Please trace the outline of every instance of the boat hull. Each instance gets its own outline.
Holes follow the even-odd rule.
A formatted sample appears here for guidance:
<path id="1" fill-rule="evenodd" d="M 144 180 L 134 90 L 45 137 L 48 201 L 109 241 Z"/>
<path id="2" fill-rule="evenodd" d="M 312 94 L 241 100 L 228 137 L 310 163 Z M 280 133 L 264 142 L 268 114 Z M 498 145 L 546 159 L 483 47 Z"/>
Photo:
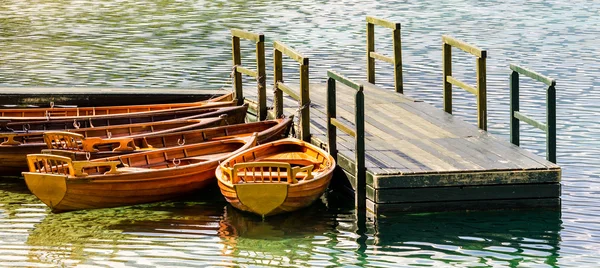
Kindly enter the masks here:
<path id="1" fill-rule="evenodd" d="M 27 155 L 30 154 L 40 153 L 42 149 L 46 148 L 46 144 L 40 143 L 38 144 L 27 144 L 16 146 L 0 145 L 0 176 L 20 176 L 21 172 L 26 171 L 27 169 Z"/>
<path id="2" fill-rule="evenodd" d="M 294 139 L 286 139 L 261 145 L 233 156 L 224 161 L 215 172 L 222 195 L 235 208 L 263 216 L 267 216 L 290 212 L 309 206 L 323 194 L 328 187 L 332 177 L 336 161 L 325 151 L 313 145 Z"/>
<path id="3" fill-rule="evenodd" d="M 207 128 L 222 125 L 223 121 L 222 118 L 207 118 L 205 119 L 182 120 L 167 122 L 161 122 L 101 127 L 69 130 L 69 132 L 83 135 L 87 138 L 94 137 L 106 138 L 107 132 L 113 133 L 110 135 L 117 138 L 131 137 L 143 135 L 162 134 L 173 132 L 178 132 L 187 130 Z M 24 135 L 20 141 L 24 143 L 25 139 L 28 143 L 16 145 L 0 145 L 0 176 L 19 176 L 22 172 L 27 171 L 27 155 L 40 153 L 43 150 L 48 148 L 42 137 L 42 132 L 35 133 L 31 132 Z M 63 155 L 70 152 L 65 150 L 55 150 L 53 151 Z M 118 152 L 109 155 L 117 155 L 125 153 L 131 153 L 132 151 Z M 82 152 L 83 157 L 78 160 L 86 160 L 85 153 Z M 0 143 L 2 135 L 0 132 Z"/>
<path id="4" fill-rule="evenodd" d="M 84 117 L 100 117 L 113 115 L 140 114 L 149 113 L 159 111 L 184 109 L 195 108 L 213 108 L 237 105 L 237 100 L 232 99 L 232 94 L 228 93 L 213 99 L 205 101 L 186 103 L 156 104 L 138 105 L 116 106 L 90 107 L 81 107 L 65 108 L 61 107 L 39 108 L 13 108 L 0 109 L 0 120 L 9 120 L 14 122 L 21 121 L 50 120 L 71 119 L 71 120 Z"/>
<path id="5" fill-rule="evenodd" d="M 242 106 L 238 106 L 214 108 L 174 109 L 141 114 L 117 115 L 112 115 L 97 117 L 91 117 L 76 119 L 44 120 L 16 122 L 12 121 L 6 123 L 6 127 L 18 131 L 23 130 L 36 131 L 59 130 L 66 130 L 75 129 L 74 125 L 84 128 L 130 124 L 162 121 L 178 119 L 196 119 L 212 117 L 217 117 L 224 114 L 227 115 L 228 124 L 239 123 L 244 122 L 247 110 L 247 104 Z"/>
<path id="6" fill-rule="evenodd" d="M 178 143 L 182 141 L 189 143 L 197 143 L 235 137 L 245 137 L 257 132 L 257 144 L 262 144 L 287 137 L 291 126 L 293 122 L 292 118 L 281 119 L 231 125 L 171 133 L 159 134 L 160 135 L 152 134 L 134 139 L 134 144 L 143 151 L 148 144 L 154 148 L 161 148 L 179 146 Z M 67 150 L 45 149 L 41 152 L 65 156 L 75 160 L 86 160 L 87 156 L 85 152 L 71 151 Z M 101 158 L 139 152 L 139 150 L 127 152 L 117 151 L 103 151 L 93 152 L 89 155 L 91 159 Z"/>
<path id="7" fill-rule="evenodd" d="M 183 168 L 159 172 L 154 172 L 146 178 L 140 179 L 138 174 L 133 173 L 109 180 L 100 179 L 96 180 L 71 180 L 65 175 L 53 175 L 49 177 L 42 177 L 34 175 L 25 176 L 25 181 L 30 191 L 56 213 L 68 211 L 90 209 L 107 208 L 155 202 L 179 198 L 203 188 L 214 181 L 214 170 L 218 164 L 217 162 L 191 170 Z"/>
<path id="8" fill-rule="evenodd" d="M 74 161 L 64 157 L 40 154 L 28 156 L 30 171 L 22 173 L 30 191 L 55 212 L 114 207 L 131 205 L 161 201 L 178 198 L 198 190 L 214 181 L 215 171 L 220 162 L 232 155 L 248 149 L 256 144 L 256 136 L 252 136 L 241 139 L 233 139 L 181 146 L 176 148 L 167 148 L 153 151 L 88 161 Z"/>
<path id="9" fill-rule="evenodd" d="M 325 191 L 327 189 L 332 177 L 333 173 L 330 174 L 317 181 L 310 182 L 296 187 L 292 186 L 287 186 L 286 196 L 284 200 L 272 210 L 264 214 L 250 206 L 245 205 L 240 199 L 235 188 L 228 184 L 223 183 L 221 180 L 218 180 L 218 185 L 226 201 L 236 208 L 240 210 L 260 215 L 268 216 L 285 213 L 292 212 L 309 206 L 317 200 Z M 220 177 L 220 171 L 217 167 L 217 177 Z M 270 184 L 265 183 L 265 187 Z"/>

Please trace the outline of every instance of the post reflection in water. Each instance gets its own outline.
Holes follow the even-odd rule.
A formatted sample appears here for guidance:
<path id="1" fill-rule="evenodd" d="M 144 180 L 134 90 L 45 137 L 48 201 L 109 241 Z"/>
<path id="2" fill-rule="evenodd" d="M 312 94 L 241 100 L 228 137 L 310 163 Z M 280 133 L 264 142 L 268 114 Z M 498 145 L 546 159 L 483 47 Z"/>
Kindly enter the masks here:
<path id="1" fill-rule="evenodd" d="M 494 265 L 517 267 L 522 265 L 543 264 L 554 267 L 558 266 L 560 243 L 560 232 L 562 228 L 561 213 L 556 211 L 498 211 L 494 212 L 416 214 L 402 215 L 379 219 L 375 225 L 373 246 L 368 249 L 368 256 L 386 256 L 380 260 L 411 264 L 446 264 L 451 263 L 463 266 Z"/>

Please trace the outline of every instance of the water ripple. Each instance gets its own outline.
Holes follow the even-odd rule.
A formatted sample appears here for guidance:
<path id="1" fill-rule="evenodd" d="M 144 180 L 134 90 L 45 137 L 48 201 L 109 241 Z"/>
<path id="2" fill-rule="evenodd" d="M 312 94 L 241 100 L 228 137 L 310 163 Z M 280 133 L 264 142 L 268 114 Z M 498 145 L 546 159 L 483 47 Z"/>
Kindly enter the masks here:
<path id="1" fill-rule="evenodd" d="M 230 86 L 229 74 L 231 63 L 229 28 L 235 27 L 265 33 L 268 45 L 279 39 L 311 58 L 310 76 L 313 81 L 324 81 L 325 69 L 333 68 L 353 78 L 365 79 L 365 15 L 374 15 L 402 23 L 403 62 L 406 93 L 441 108 L 441 34 L 449 34 L 488 50 L 488 103 L 490 132 L 505 140 L 509 135 L 508 63 L 517 63 L 557 79 L 558 160 L 563 169 L 562 214 L 506 212 L 502 214 L 413 215 L 383 220 L 370 226 L 366 237 L 359 235 L 352 215 L 345 206 L 325 202 L 299 216 L 265 221 L 237 213 L 215 199 L 53 215 L 29 193 L 21 181 L 0 181 L 0 266 L 175 266 L 183 263 L 187 266 L 368 266 L 379 267 L 425 265 L 469 267 L 484 266 L 595 266 L 600 243 L 599 204 L 600 145 L 599 102 L 600 53 L 596 40 L 600 33 L 600 3 L 592 1 L 488 1 L 475 4 L 471 1 L 324 1 L 91 1 L 87 0 L 59 1 L 4 0 L 0 4 L 0 81 L 3 86 L 74 86 L 157 87 L 214 88 Z M 521 109 L 535 118 L 544 121 L 545 99 L 543 86 L 522 78 Z M 475 98 L 464 91 L 454 90 L 455 114 L 475 125 Z M 465 53 L 455 52 L 453 65 L 456 76 L 471 84 L 475 83 L 473 59 Z M 535 129 L 523 126 L 522 146 L 540 155 L 545 155 L 544 135 Z M 393 76 L 388 65 L 377 62 L 377 83 L 391 88 Z M 392 51 L 388 30 L 377 27 L 377 50 Z M 285 78 L 290 81 L 298 78 L 297 66 L 290 60 L 285 60 Z M 243 63 L 253 63 L 253 43 L 243 42 Z M 272 81 L 272 65 L 267 64 L 268 81 Z M 272 59 L 272 50 L 267 48 L 267 59 Z"/>

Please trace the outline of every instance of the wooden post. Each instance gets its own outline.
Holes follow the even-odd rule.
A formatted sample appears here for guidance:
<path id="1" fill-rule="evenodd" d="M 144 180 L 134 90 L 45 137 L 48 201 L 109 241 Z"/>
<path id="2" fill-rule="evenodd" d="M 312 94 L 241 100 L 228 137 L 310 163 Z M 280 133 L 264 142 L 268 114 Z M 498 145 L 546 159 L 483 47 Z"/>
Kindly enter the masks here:
<path id="1" fill-rule="evenodd" d="M 331 123 L 331 118 L 336 118 L 336 84 L 335 79 L 330 77 L 327 81 L 327 136 L 329 153 L 337 162 L 337 130 L 336 126 Z"/>
<path id="2" fill-rule="evenodd" d="M 266 78 L 265 55 L 265 39 L 263 34 L 259 34 L 259 39 L 256 43 L 256 54 L 257 70 L 257 74 L 256 81 L 257 79 L 258 101 L 258 112 L 257 116 L 259 121 L 265 120 L 267 116 L 267 109 L 266 104 L 267 100 L 266 91 Z"/>
<path id="3" fill-rule="evenodd" d="M 394 74 L 395 90 L 399 93 L 403 93 L 403 84 L 402 63 L 402 59 L 401 36 L 401 27 L 400 23 L 396 23 L 396 27 L 393 31 L 393 43 L 394 59 L 393 57 L 394 63 Z"/>
<path id="4" fill-rule="evenodd" d="M 557 136 L 556 129 L 556 98 L 555 81 L 548 87 L 547 92 L 547 133 L 546 131 L 547 137 L 547 158 L 549 162 L 557 163 L 556 156 L 556 134 Z"/>
<path id="5" fill-rule="evenodd" d="M 235 91 L 235 97 L 238 101 L 237 105 L 242 105 L 244 102 L 243 91 L 242 78 L 241 74 L 237 70 L 237 66 L 241 65 L 240 39 L 241 38 L 232 35 L 232 46 L 233 64 L 233 68 L 232 72 L 234 77 L 232 77 Z"/>
<path id="6" fill-rule="evenodd" d="M 452 49 L 451 45 L 444 43 L 442 48 L 443 58 L 443 100 L 444 106 L 443 104 L 444 109 L 447 113 L 452 114 L 452 84 L 448 82 L 448 76 L 452 76 L 451 47 Z"/>
<path id="7" fill-rule="evenodd" d="M 486 70 L 486 56 L 484 52 L 483 55 L 477 58 L 477 63 L 476 67 L 477 71 L 477 92 L 478 92 L 477 96 L 478 116 L 478 127 L 483 130 L 487 132 L 487 93 Z"/>
<path id="8" fill-rule="evenodd" d="M 515 112 L 518 112 L 520 110 L 519 103 L 519 75 L 517 71 L 513 71 L 510 76 L 510 139 L 511 143 L 516 144 L 514 145 L 520 146 L 520 125 L 519 120 L 515 116 Z"/>
<path id="9" fill-rule="evenodd" d="M 373 83 L 375 83 L 375 59 L 371 57 L 370 53 L 375 51 L 374 25 L 374 24 L 368 22 L 367 25 L 367 78 L 368 82 Z"/>
<path id="10" fill-rule="evenodd" d="M 361 84 L 355 95 L 355 128 L 356 126 L 355 149 L 356 168 L 355 175 L 356 179 L 355 200 L 356 208 L 359 213 L 359 219 L 363 217 L 360 213 L 364 213 L 366 209 L 366 180 L 365 157 L 365 145 L 364 122 L 364 98 L 363 87 Z"/>
<path id="11" fill-rule="evenodd" d="M 278 82 L 282 82 L 283 78 L 282 57 L 282 52 L 277 49 L 274 49 L 274 106 L 274 110 L 276 118 L 280 118 L 283 114 L 283 94 L 281 90 L 277 88 Z"/>
<path id="12" fill-rule="evenodd" d="M 301 138 L 303 141 L 310 142 L 310 110 L 309 81 L 309 59 L 304 57 L 304 61 L 300 64 L 300 101 L 301 105 L 300 110 Z"/>

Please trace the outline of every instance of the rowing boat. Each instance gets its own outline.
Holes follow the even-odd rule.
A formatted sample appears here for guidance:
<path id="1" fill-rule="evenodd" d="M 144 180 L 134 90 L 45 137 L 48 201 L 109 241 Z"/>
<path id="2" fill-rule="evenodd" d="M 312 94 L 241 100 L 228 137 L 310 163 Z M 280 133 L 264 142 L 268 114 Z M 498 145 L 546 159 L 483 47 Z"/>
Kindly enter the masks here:
<path id="1" fill-rule="evenodd" d="M 323 150 L 311 144 L 295 139 L 290 138 L 261 145 L 235 155 L 222 162 L 216 170 L 216 175 L 221 192 L 227 201 L 233 206 L 241 210 L 265 216 L 289 212 L 308 206 L 323 194 L 329 184 L 336 164 L 332 156 Z"/>
<path id="2" fill-rule="evenodd" d="M 55 132 L 48 132 L 44 133 L 44 138 L 48 149 L 41 150 L 44 153 L 66 156 L 74 160 L 85 160 L 94 159 L 163 148 L 180 146 L 186 144 L 191 144 L 237 137 L 238 138 L 247 137 L 257 132 L 257 144 L 261 144 L 281 139 L 287 137 L 293 120 L 290 116 L 290 118 L 285 118 L 240 124 L 219 126 L 218 127 L 197 129 L 183 131 L 163 133 L 151 133 L 141 136 L 140 135 L 121 138 L 122 139 L 110 139 L 88 138 L 84 135 L 75 133 Z"/>
<path id="3" fill-rule="evenodd" d="M 230 93 L 205 101 L 182 103 L 156 104 L 138 105 L 116 106 L 84 107 L 55 107 L 52 103 L 50 108 L 10 108 L 0 109 L 0 119 L 4 120 L 17 121 L 55 120 L 58 119 L 71 119 L 102 116 L 120 114 L 129 114 L 146 113 L 156 111 L 161 111 L 175 109 L 204 108 L 210 108 L 232 106 L 236 104 L 238 100 L 234 100 L 231 93 Z"/>
<path id="4" fill-rule="evenodd" d="M 243 122 L 246 116 L 248 106 L 246 105 L 238 106 L 215 108 L 210 108 L 176 109 L 137 114 L 125 114 L 111 115 L 99 117 L 90 117 L 74 119 L 68 119 L 44 120 L 16 122 L 5 120 L 0 120 L 0 133 L 23 131 L 23 132 L 32 131 L 65 130 L 80 128 L 84 128 L 141 123 L 171 120 L 176 119 L 193 119 L 213 117 L 217 117 L 224 114 L 227 115 L 228 124 L 234 124 Z"/>
<path id="5" fill-rule="evenodd" d="M 220 162 L 232 155 L 248 149 L 255 145 L 256 136 L 251 136 L 244 138 L 236 138 L 181 146 L 88 161 L 74 161 L 67 157 L 47 154 L 34 154 L 28 156 L 29 172 L 22 173 L 30 191 L 55 212 L 112 207 L 154 202 L 177 198 L 201 189 L 214 179 L 215 169 Z"/>
<path id="6" fill-rule="evenodd" d="M 103 142 L 109 144 L 116 143 L 121 146 L 114 149 L 117 151 L 127 151 L 132 150 L 128 144 L 132 138 L 152 134 L 158 135 L 168 133 L 219 126 L 225 124 L 225 120 L 226 116 L 216 118 L 194 119 L 188 119 L 121 125 L 73 129 L 68 132 L 50 132 L 36 131 L 5 133 L 0 133 L 0 145 L 0 176 L 9 176 L 18 175 L 22 172 L 27 170 L 27 155 L 39 153 L 44 149 L 53 144 L 57 148 L 65 148 L 71 146 L 80 146 L 85 145 L 78 140 L 70 137 L 79 137 L 85 138 L 88 142 L 95 141 L 99 144 Z M 59 137 L 69 137 L 68 139 L 59 139 Z"/>

